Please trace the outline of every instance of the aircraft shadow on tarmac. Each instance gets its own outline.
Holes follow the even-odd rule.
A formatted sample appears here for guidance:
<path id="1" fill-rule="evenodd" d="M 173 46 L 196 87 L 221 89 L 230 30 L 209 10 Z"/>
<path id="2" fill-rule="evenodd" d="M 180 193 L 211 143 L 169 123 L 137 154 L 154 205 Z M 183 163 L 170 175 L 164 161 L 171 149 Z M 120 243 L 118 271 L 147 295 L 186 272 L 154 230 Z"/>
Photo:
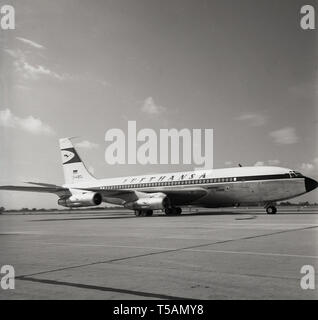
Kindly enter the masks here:
<path id="1" fill-rule="evenodd" d="M 268 215 L 260 207 L 242 208 L 237 210 L 225 211 L 186 211 L 179 216 L 167 216 L 162 213 L 156 213 L 150 217 L 136 217 L 133 212 L 126 211 L 112 212 L 100 212 L 88 213 L 82 212 L 76 213 L 72 212 L 68 213 L 61 213 L 61 217 L 55 218 L 35 219 L 30 221 L 64 221 L 87 220 L 105 220 L 128 219 L 134 218 L 135 219 L 146 219 L 163 217 L 168 219 L 171 218 L 177 218 L 182 219 L 187 217 L 200 216 L 230 216 L 232 215 L 237 217 L 236 220 L 242 220 L 253 219 L 257 216 Z M 301 207 L 292 207 L 290 208 L 279 208 L 277 215 L 290 215 L 313 214 L 318 214 L 317 208 L 307 209 L 307 210 Z M 74 216 L 74 214 L 78 214 L 78 216 Z"/>
<path id="2" fill-rule="evenodd" d="M 185 213 L 179 216 L 168 216 L 164 214 L 155 214 L 150 217 L 136 217 L 133 213 L 127 214 L 118 213 L 118 216 L 96 216 L 88 217 L 90 216 L 80 217 L 71 217 L 40 219 L 30 221 L 34 222 L 53 221 L 65 221 L 86 220 L 105 220 L 128 219 L 132 219 L 130 218 L 139 219 L 161 218 L 163 217 L 168 219 L 171 218 L 178 218 L 180 219 L 188 217 L 199 216 L 228 216 L 232 215 L 240 217 L 243 219 L 251 219 L 251 213 L 241 212 L 229 211 L 225 212 L 221 211 L 214 211 L 212 212 L 195 212 Z M 241 217 L 245 215 L 245 218 Z M 254 219 L 254 214 L 253 217 Z"/>

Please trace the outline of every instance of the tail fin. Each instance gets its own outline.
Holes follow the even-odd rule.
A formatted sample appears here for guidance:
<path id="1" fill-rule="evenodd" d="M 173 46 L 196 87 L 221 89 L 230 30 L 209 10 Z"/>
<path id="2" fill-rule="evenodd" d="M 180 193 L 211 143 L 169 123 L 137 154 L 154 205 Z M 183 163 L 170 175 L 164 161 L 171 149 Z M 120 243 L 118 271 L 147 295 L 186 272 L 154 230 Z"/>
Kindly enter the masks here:
<path id="1" fill-rule="evenodd" d="M 71 142 L 69 138 L 64 138 L 59 140 L 64 174 L 65 184 L 71 184 L 75 183 L 93 181 L 97 179 L 91 175 L 85 166 Z"/>

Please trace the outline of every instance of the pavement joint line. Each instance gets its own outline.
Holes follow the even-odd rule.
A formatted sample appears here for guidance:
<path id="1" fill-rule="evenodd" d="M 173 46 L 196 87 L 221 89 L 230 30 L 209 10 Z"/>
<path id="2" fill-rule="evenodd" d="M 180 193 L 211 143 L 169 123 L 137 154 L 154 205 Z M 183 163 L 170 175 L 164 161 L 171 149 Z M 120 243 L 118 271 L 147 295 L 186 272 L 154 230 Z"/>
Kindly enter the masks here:
<path id="1" fill-rule="evenodd" d="M 86 284 L 77 283 L 62 281 L 53 280 L 45 279 L 41 279 L 30 277 L 17 277 L 16 279 L 24 281 L 36 282 L 54 285 L 69 286 L 84 289 L 88 289 L 102 291 L 119 293 L 151 298 L 170 300 L 189 300 L 190 298 L 181 297 L 147 292 L 134 290 L 124 289 L 110 287 L 106 287 Z"/>
<path id="2" fill-rule="evenodd" d="M 247 240 L 274 235 L 291 232 L 307 230 L 312 229 L 318 227 L 318 225 L 314 226 L 306 227 L 304 228 L 290 229 L 274 232 L 252 236 L 243 237 L 235 239 L 230 239 L 218 241 L 197 245 L 190 246 L 186 247 L 176 248 L 154 252 L 147 253 L 114 259 L 97 261 L 79 265 L 69 266 L 64 267 L 35 273 L 17 276 L 16 278 L 22 279 L 26 277 L 31 277 L 37 275 L 50 273 L 67 270 L 84 267 L 107 263 L 112 263 L 132 259 L 151 256 L 161 254 L 199 248 L 211 245 L 226 243 L 238 241 Z"/>
<path id="3" fill-rule="evenodd" d="M 192 249 L 187 249 L 184 251 L 199 252 L 203 252 L 210 253 L 208 252 L 215 253 L 219 253 L 238 254 L 252 255 L 271 256 L 291 257 L 300 258 L 305 258 L 318 259 L 318 256 L 297 255 L 293 254 L 275 253 L 268 253 L 243 251 L 238 251 L 214 250 L 210 250 Z"/>

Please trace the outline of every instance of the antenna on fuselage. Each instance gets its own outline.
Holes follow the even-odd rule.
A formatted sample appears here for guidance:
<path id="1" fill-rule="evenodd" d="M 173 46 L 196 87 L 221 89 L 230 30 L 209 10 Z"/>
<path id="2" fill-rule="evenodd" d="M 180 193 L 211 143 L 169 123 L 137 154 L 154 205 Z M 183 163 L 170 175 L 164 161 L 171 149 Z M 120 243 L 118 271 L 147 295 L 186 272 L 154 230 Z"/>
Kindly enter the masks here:
<path id="1" fill-rule="evenodd" d="M 243 166 L 239 163 L 238 166 L 241 167 Z"/>

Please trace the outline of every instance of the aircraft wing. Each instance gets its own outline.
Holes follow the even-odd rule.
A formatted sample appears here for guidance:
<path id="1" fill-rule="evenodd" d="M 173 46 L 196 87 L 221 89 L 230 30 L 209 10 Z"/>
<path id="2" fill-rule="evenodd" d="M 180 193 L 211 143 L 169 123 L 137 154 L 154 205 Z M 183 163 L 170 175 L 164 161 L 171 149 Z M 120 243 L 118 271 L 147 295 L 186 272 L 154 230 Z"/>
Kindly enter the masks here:
<path id="1" fill-rule="evenodd" d="M 13 191 L 33 192 L 48 193 L 56 194 L 59 198 L 64 198 L 72 195 L 71 191 L 67 188 L 62 187 L 57 185 L 45 183 L 27 182 L 25 183 L 32 184 L 32 186 L 20 186 L 8 185 L 0 186 L 0 190 Z M 109 190 L 108 192 L 105 190 L 99 190 L 99 188 L 71 188 L 74 189 L 84 191 L 89 191 L 98 192 L 102 194 L 104 198 L 118 199 L 122 202 L 138 200 L 141 194 L 137 192 L 130 190 Z"/>
<path id="2" fill-rule="evenodd" d="M 208 191 L 203 188 L 197 187 L 195 188 L 174 188 L 166 189 L 168 188 L 163 189 L 159 188 L 155 190 L 156 189 L 142 190 L 140 191 L 127 189 L 115 190 L 101 190 L 98 188 L 80 188 L 80 190 L 90 191 L 94 192 L 98 192 L 102 194 L 104 198 L 119 199 L 126 201 L 133 201 L 137 200 L 142 197 L 146 197 L 149 193 L 162 193 L 167 195 L 173 205 L 186 205 L 191 203 L 206 195 L 207 195 Z"/>
<path id="3" fill-rule="evenodd" d="M 156 193 L 161 193 L 166 194 L 173 205 L 188 205 L 206 195 L 209 192 L 203 188 L 197 187 L 195 188 L 164 188 L 136 190 L 127 189 L 111 190 L 101 190 L 98 188 L 72 188 L 77 190 L 97 192 L 101 193 L 106 202 L 108 202 L 107 200 L 112 203 L 117 202 L 116 199 L 118 200 L 118 204 L 122 204 L 126 202 L 136 201 L 138 199 L 147 197 L 147 194 Z M 73 195 L 68 188 L 66 188 L 52 184 L 31 182 L 27 182 L 28 184 L 32 184 L 32 186 L 14 186 L 10 185 L 0 186 L 0 190 L 33 192 L 50 193 L 55 194 L 60 197 L 65 197 Z"/>
<path id="4" fill-rule="evenodd" d="M 174 188 L 157 191 L 163 193 L 167 195 L 173 205 L 187 205 L 207 195 L 208 191 L 204 188 L 197 187 L 195 188 Z"/>
<path id="5" fill-rule="evenodd" d="M 47 193 L 51 193 L 55 194 L 59 196 L 64 196 L 71 195 L 69 189 L 61 187 L 61 186 L 47 184 L 43 184 L 31 183 L 32 184 L 36 184 L 39 186 L 14 186 L 10 185 L 0 186 L 0 190 L 16 191 L 37 192 Z"/>

